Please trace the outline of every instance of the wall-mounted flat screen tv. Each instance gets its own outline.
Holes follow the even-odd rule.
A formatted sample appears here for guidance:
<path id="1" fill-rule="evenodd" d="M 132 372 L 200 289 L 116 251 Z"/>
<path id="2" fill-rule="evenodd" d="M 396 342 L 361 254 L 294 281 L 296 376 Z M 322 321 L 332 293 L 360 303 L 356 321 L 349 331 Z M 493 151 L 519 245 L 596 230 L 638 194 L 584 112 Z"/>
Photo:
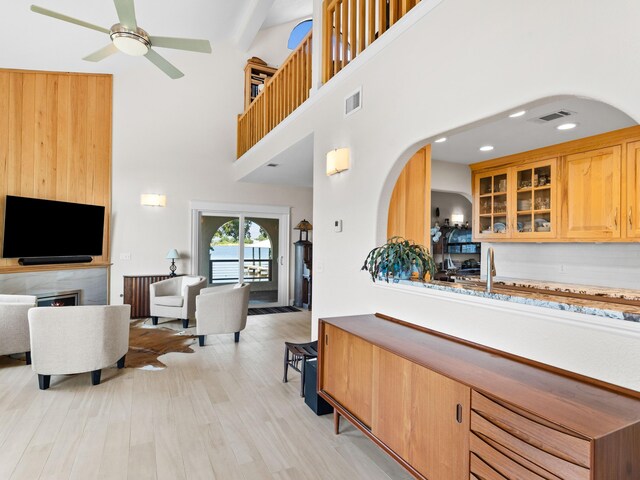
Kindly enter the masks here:
<path id="1" fill-rule="evenodd" d="M 34 257 L 91 256 L 102 256 L 105 207 L 101 206 L 39 199 L 7 195 L 5 206 L 3 258 Z"/>

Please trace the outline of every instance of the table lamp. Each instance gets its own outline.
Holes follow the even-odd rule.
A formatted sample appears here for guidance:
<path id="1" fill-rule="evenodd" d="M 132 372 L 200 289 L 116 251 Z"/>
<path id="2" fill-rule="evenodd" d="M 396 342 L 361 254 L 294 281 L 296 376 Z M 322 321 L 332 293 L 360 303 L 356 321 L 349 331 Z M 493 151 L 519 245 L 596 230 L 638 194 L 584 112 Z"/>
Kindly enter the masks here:
<path id="1" fill-rule="evenodd" d="M 175 274 L 176 269 L 175 260 L 180 258 L 180 257 L 176 249 L 171 249 L 166 256 L 166 258 L 171 260 L 170 271 L 170 277 L 176 277 L 176 272 Z"/>

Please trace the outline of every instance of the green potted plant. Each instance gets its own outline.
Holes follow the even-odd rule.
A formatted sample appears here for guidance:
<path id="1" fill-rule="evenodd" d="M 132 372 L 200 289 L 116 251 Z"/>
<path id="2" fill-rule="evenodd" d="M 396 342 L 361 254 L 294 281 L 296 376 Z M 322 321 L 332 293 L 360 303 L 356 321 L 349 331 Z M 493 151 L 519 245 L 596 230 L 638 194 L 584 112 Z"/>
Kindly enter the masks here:
<path id="1" fill-rule="evenodd" d="M 388 282 L 390 277 L 396 279 L 406 279 L 413 278 L 423 280 L 428 272 L 432 279 L 436 271 L 436 266 L 433 258 L 429 252 L 424 246 L 413 243 L 401 237 L 396 236 L 388 239 L 384 245 L 375 248 L 370 251 L 365 260 L 362 269 L 368 271 L 373 281 L 379 278 L 383 278 Z"/>

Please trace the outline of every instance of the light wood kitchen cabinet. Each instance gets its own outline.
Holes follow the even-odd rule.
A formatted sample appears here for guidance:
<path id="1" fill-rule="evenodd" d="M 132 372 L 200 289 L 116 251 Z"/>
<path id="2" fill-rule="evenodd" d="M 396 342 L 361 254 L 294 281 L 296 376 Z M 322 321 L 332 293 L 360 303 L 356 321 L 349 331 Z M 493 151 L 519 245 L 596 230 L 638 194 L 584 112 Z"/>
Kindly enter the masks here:
<path id="1" fill-rule="evenodd" d="M 412 466 L 426 478 L 460 480 L 468 478 L 468 458 L 470 389 L 466 386 L 447 378 L 388 351 L 374 347 L 373 361 L 374 375 L 372 433 Z"/>
<path id="2" fill-rule="evenodd" d="M 620 145 L 616 145 L 566 156 L 562 164 L 561 237 L 575 239 L 586 238 L 596 240 L 620 238 L 622 229 L 621 220 L 622 211 L 621 182 L 622 158 Z"/>
<path id="3" fill-rule="evenodd" d="M 552 158 L 515 167 L 503 167 L 474 174 L 474 239 L 479 241 L 483 239 L 522 241 L 555 238 L 557 234 L 557 158 Z"/>
<path id="4" fill-rule="evenodd" d="M 557 234 L 557 223 L 556 214 L 557 176 L 556 172 L 557 158 L 532 163 L 519 167 L 513 167 L 512 172 L 513 181 L 511 190 L 510 201 L 512 202 L 510 210 L 513 214 L 511 218 L 511 237 L 515 239 L 530 239 L 555 238 Z"/>
<path id="5" fill-rule="evenodd" d="M 640 393 L 519 357 L 382 315 L 378 314 L 320 319 L 319 338 L 328 338 L 328 342 L 319 342 L 319 394 L 335 407 L 336 418 L 344 417 L 390 455 L 419 480 L 497 479 L 548 480 L 636 480 L 640 478 Z M 370 423 L 362 421 L 362 401 L 350 396 L 351 390 L 372 399 Z M 367 378 L 353 381 L 347 375 L 361 375 Z"/>
<path id="6" fill-rule="evenodd" d="M 475 239 L 497 239 L 508 238 L 511 233 L 509 226 L 509 200 L 510 168 L 500 168 L 474 176 L 474 194 L 475 206 L 473 231 Z"/>
<path id="7" fill-rule="evenodd" d="M 486 240 L 494 242 L 640 242 L 640 126 L 635 126 L 491 160 L 471 165 L 473 197 L 474 237 L 476 241 Z M 502 212 L 502 192 L 496 192 L 494 177 L 507 174 L 507 212 Z M 502 235 L 495 232 L 501 229 L 505 216 L 507 224 Z"/>
<path id="8" fill-rule="evenodd" d="M 636 142 L 632 142 L 627 145 L 627 168 L 626 172 L 627 180 L 626 186 L 627 192 L 625 214 L 625 227 L 626 237 L 632 239 L 636 239 L 640 238 L 640 141 Z"/>
<path id="9" fill-rule="evenodd" d="M 322 364 L 322 372 L 334 372 L 322 378 L 323 387 L 326 392 L 343 405 L 366 426 L 371 426 L 372 400 L 372 378 L 373 346 L 368 343 L 333 326 L 329 326 L 324 332 L 324 338 Z"/>

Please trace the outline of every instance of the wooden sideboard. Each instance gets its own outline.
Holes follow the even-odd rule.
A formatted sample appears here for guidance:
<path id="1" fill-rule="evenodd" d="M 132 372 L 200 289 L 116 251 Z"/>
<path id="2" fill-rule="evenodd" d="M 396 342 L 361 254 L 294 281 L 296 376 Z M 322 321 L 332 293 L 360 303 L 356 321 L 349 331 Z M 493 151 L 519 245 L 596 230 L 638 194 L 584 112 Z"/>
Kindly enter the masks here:
<path id="1" fill-rule="evenodd" d="M 131 318 L 145 318 L 150 316 L 150 293 L 149 286 L 153 283 L 170 278 L 169 274 L 163 275 L 144 275 L 124 276 L 123 295 L 123 303 L 131 305 Z"/>
<path id="2" fill-rule="evenodd" d="M 640 479 L 640 393 L 608 384 L 377 314 L 321 319 L 319 327 L 319 358 L 318 391 L 335 409 L 337 433 L 340 417 L 344 417 L 393 457 L 419 480 L 469 480 L 635 480 Z"/>

